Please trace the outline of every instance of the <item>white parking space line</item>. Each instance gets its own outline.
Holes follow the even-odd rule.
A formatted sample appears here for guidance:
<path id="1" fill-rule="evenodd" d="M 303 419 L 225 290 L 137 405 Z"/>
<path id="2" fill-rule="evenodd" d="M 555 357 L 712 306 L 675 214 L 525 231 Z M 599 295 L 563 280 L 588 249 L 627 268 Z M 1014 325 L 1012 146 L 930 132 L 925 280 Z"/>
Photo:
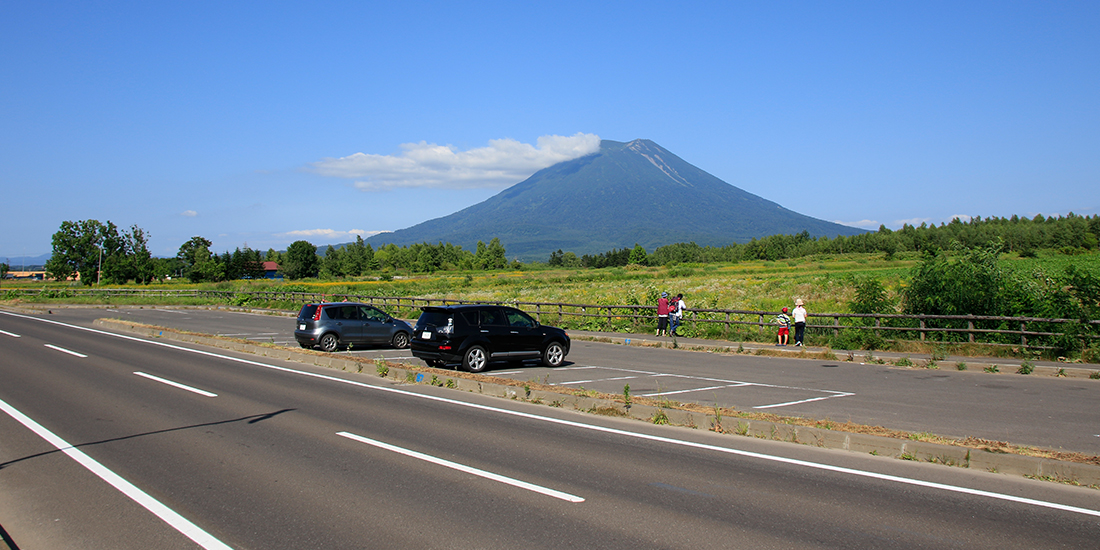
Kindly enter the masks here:
<path id="1" fill-rule="evenodd" d="M 852 393 L 846 393 L 838 392 L 834 395 L 812 398 L 797 401 L 752 407 L 755 409 L 766 409 L 799 404 L 817 401 L 839 397 L 845 397 L 855 395 Z"/>
<path id="2" fill-rule="evenodd" d="M 88 356 L 83 354 L 63 348 L 50 344 L 45 344 L 45 347 L 81 358 L 85 358 Z"/>
<path id="3" fill-rule="evenodd" d="M 133 374 L 171 386 L 208 397 L 217 397 L 217 394 L 212 393 L 162 378 L 142 372 L 135 371 Z"/>
<path id="4" fill-rule="evenodd" d="M 840 397 L 851 396 L 855 393 L 813 388 L 794 387 L 760 383 L 669 373 L 660 373 L 612 367 L 590 366 L 580 366 L 559 369 L 555 371 L 569 370 L 585 370 L 598 369 L 642 375 L 647 375 L 653 378 L 661 377 L 682 379 L 686 381 L 708 383 L 704 387 L 640 394 L 641 397 L 656 397 L 722 389 L 745 387 L 754 387 L 828 394 L 823 396 L 779 403 L 769 404 L 753 407 L 755 409 L 762 409 L 775 408 Z M 641 376 L 626 376 L 622 377 L 596 378 L 574 381 L 559 382 L 553 385 L 561 386 L 581 384 L 590 384 L 611 381 L 639 378 Z"/>
<path id="5" fill-rule="evenodd" d="M 338 432 L 337 435 L 407 456 L 495 481 L 574 503 L 584 502 L 584 498 L 497 474 L 399 447 L 347 432 Z"/>
<path id="6" fill-rule="evenodd" d="M 705 387 L 673 391 L 668 391 L 645 394 L 639 394 L 640 396 L 645 397 L 661 396 L 695 392 L 729 388 L 747 386 L 752 384 L 746 383 L 738 383 L 736 384 L 731 384 Z"/>
<path id="7" fill-rule="evenodd" d="M 17 334 L 1 330 L 0 329 L 0 334 L 3 334 L 12 337 L 16 338 L 20 338 L 21 336 Z"/>
<path id="8" fill-rule="evenodd" d="M 561 386 L 575 384 L 592 383 L 609 381 L 626 380 L 640 378 L 637 376 L 626 376 L 622 377 L 618 377 L 597 379 L 564 382 L 555 385 Z"/>
<path id="9" fill-rule="evenodd" d="M 105 467 L 2 400 L 0 400 L 0 409 L 24 426 L 94 474 L 155 515 L 170 526 L 205 549 L 212 550 L 231 550 L 231 547 L 223 543 L 173 510 Z"/>

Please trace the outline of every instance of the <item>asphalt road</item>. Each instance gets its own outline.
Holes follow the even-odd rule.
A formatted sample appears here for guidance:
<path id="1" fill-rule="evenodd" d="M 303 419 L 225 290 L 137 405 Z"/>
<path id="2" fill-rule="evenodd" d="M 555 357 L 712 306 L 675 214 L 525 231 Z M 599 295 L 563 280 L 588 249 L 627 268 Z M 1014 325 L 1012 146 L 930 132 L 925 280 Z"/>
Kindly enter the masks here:
<path id="1" fill-rule="evenodd" d="M 1093 490 L 998 475 L 601 417 L 431 387 L 396 385 L 376 378 L 156 340 L 150 341 L 59 323 L 61 315 L 31 318 L 0 314 L 0 523 L 20 548 L 346 548 L 985 548 L 1094 547 L 1100 538 L 1100 496 Z"/>
<path id="2" fill-rule="evenodd" d="M 784 415 L 854 422 L 917 433 L 926 432 L 951 437 L 972 437 L 1100 455 L 1100 380 L 995 375 L 974 371 L 913 369 L 843 362 L 722 354 L 619 345 L 575 340 L 566 365 L 552 370 L 530 361 L 521 368 L 499 363 L 487 374 L 620 394 L 628 383 L 632 394 Z M 88 326 L 96 318 L 111 317 L 199 332 L 294 346 L 292 318 L 218 310 L 144 309 L 58 309 L 49 317 Z M 378 348 L 352 351 L 357 355 L 423 364 L 407 351 Z"/>

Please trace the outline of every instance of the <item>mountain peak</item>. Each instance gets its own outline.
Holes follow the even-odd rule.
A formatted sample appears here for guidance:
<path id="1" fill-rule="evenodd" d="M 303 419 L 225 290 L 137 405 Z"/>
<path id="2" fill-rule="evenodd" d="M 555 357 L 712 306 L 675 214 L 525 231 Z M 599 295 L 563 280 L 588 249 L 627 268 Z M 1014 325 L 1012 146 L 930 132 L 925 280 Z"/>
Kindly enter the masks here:
<path id="1" fill-rule="evenodd" d="M 487 200 L 450 215 L 366 240 L 376 246 L 392 243 L 403 246 L 421 242 L 448 242 L 472 250 L 478 241 L 487 242 L 497 236 L 511 257 L 526 260 L 544 260 L 557 249 L 579 254 L 595 254 L 639 244 L 651 251 L 657 247 L 680 242 L 693 242 L 705 246 L 721 246 L 776 234 L 794 234 L 806 231 L 813 236 L 854 235 L 865 231 L 805 216 L 729 184 L 696 167 L 648 139 L 636 139 L 626 143 L 604 140 L 598 152 L 545 168 Z"/>

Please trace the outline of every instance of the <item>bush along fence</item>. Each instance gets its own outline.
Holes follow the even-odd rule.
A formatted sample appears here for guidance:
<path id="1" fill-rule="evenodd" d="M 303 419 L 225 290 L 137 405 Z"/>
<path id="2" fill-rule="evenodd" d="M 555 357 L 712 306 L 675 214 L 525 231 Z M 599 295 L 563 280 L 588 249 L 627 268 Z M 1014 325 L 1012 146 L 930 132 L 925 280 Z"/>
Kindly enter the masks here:
<path id="1" fill-rule="evenodd" d="M 1100 337 L 1100 320 L 966 315 L 907 315 L 899 314 L 809 313 L 806 333 L 839 348 L 851 349 L 880 347 L 888 341 L 908 341 L 981 344 L 1038 350 L 1073 351 L 1096 346 Z M 9 299 L 21 297 L 59 299 L 84 297 L 94 299 L 137 298 L 225 303 L 242 306 L 296 308 L 296 304 L 327 301 L 356 301 L 375 305 L 398 317 L 416 318 L 420 307 L 484 302 L 450 299 L 279 291 L 238 291 L 190 289 L 168 290 L 115 288 L 110 289 L 10 289 L 0 295 Z M 541 322 L 579 330 L 618 332 L 648 332 L 656 326 L 656 307 L 648 305 L 611 305 L 508 301 L 495 303 L 513 306 L 528 312 Z M 773 337 L 777 312 L 727 309 L 687 309 L 682 325 L 689 336 L 706 338 L 755 339 L 766 340 Z"/>

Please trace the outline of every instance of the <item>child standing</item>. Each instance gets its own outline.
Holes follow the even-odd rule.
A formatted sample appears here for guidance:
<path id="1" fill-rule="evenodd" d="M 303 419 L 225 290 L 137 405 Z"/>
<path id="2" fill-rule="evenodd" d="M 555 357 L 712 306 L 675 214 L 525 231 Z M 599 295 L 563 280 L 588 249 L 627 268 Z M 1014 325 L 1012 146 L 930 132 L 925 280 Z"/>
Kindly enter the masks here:
<path id="1" fill-rule="evenodd" d="M 778 331 L 778 341 L 777 346 L 785 346 L 788 344 L 789 336 L 789 330 L 791 319 L 787 314 L 788 310 L 787 306 L 782 308 L 782 313 L 776 316 L 776 322 L 779 326 Z"/>

